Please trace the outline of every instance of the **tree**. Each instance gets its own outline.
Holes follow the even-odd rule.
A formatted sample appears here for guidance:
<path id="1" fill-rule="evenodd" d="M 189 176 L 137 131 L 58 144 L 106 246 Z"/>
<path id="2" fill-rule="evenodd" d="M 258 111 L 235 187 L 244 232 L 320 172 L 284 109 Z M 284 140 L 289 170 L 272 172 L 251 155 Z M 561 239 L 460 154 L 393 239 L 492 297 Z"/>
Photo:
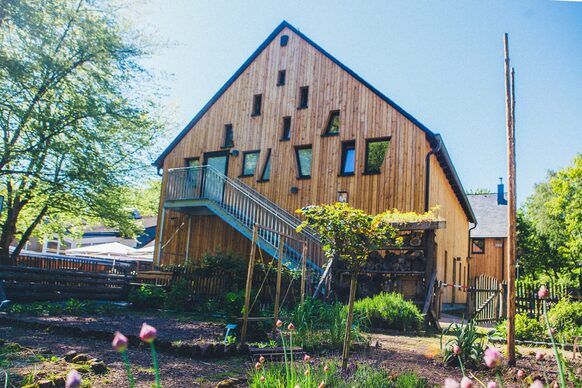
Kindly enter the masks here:
<path id="1" fill-rule="evenodd" d="M 517 258 L 520 270 L 519 277 L 523 278 L 538 279 L 541 274 L 555 278 L 559 277 L 562 258 L 557 251 L 550 246 L 547 237 L 538 232 L 531 221 L 526 216 L 522 210 L 517 211 Z"/>
<path id="2" fill-rule="evenodd" d="M 127 27 L 127 23 L 119 18 L 113 3 L 103 0 L 52 0 L 40 6 L 33 0 L 0 0 L 0 160 L 0 193 L 5 199 L 0 238 L 0 263 L 6 264 L 16 257 L 36 228 L 54 231 L 97 220 L 130 236 L 136 232 L 137 226 L 130 216 L 133 209 L 127 207 L 127 188 L 142 177 L 148 153 L 161 131 L 152 113 L 156 105 L 146 96 L 154 95 L 155 89 L 148 89 L 152 76 L 137 63 L 148 49 L 142 38 Z M 14 253 L 10 254 L 9 245 L 18 240 Z"/>

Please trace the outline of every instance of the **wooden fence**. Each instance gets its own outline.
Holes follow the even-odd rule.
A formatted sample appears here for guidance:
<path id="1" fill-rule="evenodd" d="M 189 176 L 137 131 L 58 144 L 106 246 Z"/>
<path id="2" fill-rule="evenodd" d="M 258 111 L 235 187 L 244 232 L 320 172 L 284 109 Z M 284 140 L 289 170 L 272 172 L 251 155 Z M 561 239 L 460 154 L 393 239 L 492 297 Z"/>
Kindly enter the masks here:
<path id="1" fill-rule="evenodd" d="M 520 314 L 525 314 L 532 318 L 539 319 L 543 313 L 542 301 L 538 296 L 538 291 L 541 285 L 540 283 L 526 282 L 518 281 L 516 285 L 516 312 Z M 550 308 L 562 299 L 567 298 L 574 300 L 582 300 L 582 297 L 579 290 L 567 288 L 566 286 L 549 283 L 545 284 L 551 294 L 546 299 L 549 308 Z"/>
<path id="2" fill-rule="evenodd" d="M 21 267 L 38 268 L 50 270 L 69 270 L 81 272 L 95 273 L 122 274 L 126 275 L 137 272 L 137 268 L 135 262 L 127 262 L 110 259 L 100 259 L 77 257 L 59 255 L 35 253 L 26 253 L 18 256 L 14 265 Z"/>
<path id="3" fill-rule="evenodd" d="M 472 285 L 468 290 L 468 305 L 469 317 L 480 323 L 492 323 L 501 320 L 505 315 L 505 283 L 500 283 L 496 278 L 483 275 L 481 275 L 473 279 Z"/>
<path id="4" fill-rule="evenodd" d="M 127 299 L 130 276 L 129 275 L 92 272 L 82 272 L 64 269 L 35 268 L 19 266 L 0 266 L 0 278 L 2 279 L 5 293 L 8 299 L 18 302 L 57 300 L 67 300 L 72 298 L 84 300 L 105 300 L 118 301 Z"/>

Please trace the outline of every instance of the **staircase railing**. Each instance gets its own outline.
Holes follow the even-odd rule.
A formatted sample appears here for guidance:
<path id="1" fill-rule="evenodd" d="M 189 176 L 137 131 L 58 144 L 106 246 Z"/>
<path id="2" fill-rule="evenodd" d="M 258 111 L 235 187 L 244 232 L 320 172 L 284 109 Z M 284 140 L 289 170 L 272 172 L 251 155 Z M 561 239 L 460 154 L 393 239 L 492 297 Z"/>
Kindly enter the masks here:
<path id="1" fill-rule="evenodd" d="M 165 200 L 181 200 L 204 199 L 213 201 L 217 205 L 245 226 L 251 230 L 255 223 L 266 228 L 260 230 L 260 238 L 278 251 L 281 234 L 291 236 L 299 240 L 287 239 L 283 248 L 284 258 L 299 266 L 302 248 L 301 240 L 305 242 L 307 246 L 308 265 L 320 271 L 322 266 L 326 259 L 321 248 L 321 242 L 315 233 L 307 228 L 298 234 L 295 229 L 302 221 L 290 214 L 290 213 L 239 180 L 229 178 L 210 166 L 169 169 L 166 187 Z"/>

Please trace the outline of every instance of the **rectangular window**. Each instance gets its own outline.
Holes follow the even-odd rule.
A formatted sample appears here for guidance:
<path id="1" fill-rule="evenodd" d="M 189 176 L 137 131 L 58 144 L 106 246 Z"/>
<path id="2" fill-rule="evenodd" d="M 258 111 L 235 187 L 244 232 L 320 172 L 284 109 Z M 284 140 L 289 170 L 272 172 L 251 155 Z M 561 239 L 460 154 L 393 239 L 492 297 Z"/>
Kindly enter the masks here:
<path id="1" fill-rule="evenodd" d="M 300 88 L 300 93 L 299 104 L 298 109 L 306 109 L 308 106 L 308 101 L 309 89 L 308 85 Z"/>
<path id="2" fill-rule="evenodd" d="M 286 70 L 281 70 L 278 72 L 277 85 L 277 86 L 281 86 L 285 85 L 286 77 Z"/>
<path id="3" fill-rule="evenodd" d="M 476 254 L 484 254 L 485 252 L 485 240 L 482 238 L 473 238 L 471 247 L 472 245 L 471 253 Z"/>
<path id="4" fill-rule="evenodd" d="M 287 117 L 283 117 L 283 126 L 282 135 L 280 140 L 290 140 L 291 132 L 291 117 L 289 116 L 285 116 Z"/>
<path id="5" fill-rule="evenodd" d="M 271 161 L 271 150 L 270 147 L 267 151 L 267 154 L 264 166 L 260 177 L 259 182 L 262 182 L 269 181 L 270 177 Z"/>
<path id="6" fill-rule="evenodd" d="M 254 176 L 256 169 L 259 157 L 259 151 L 248 151 L 243 153 L 243 167 L 241 177 L 245 177 Z"/>
<path id="7" fill-rule="evenodd" d="M 198 167 L 200 167 L 200 159 L 198 158 L 190 158 L 186 159 L 186 167 L 193 168 L 187 171 L 187 179 L 189 186 L 193 189 L 197 188 L 198 186 L 199 175 L 200 173 Z"/>
<path id="8" fill-rule="evenodd" d="M 354 140 L 349 142 L 342 142 L 342 153 L 340 175 L 345 176 L 354 175 L 355 169 L 355 157 L 356 153 Z"/>
<path id="9" fill-rule="evenodd" d="M 233 128 L 232 124 L 226 124 L 225 127 L 224 143 L 223 147 L 232 147 L 234 146 L 233 133 Z"/>
<path id="10" fill-rule="evenodd" d="M 312 152 L 312 145 L 306 146 L 299 146 L 295 148 L 296 153 L 296 157 L 298 172 L 298 179 L 307 179 L 311 177 Z"/>
<path id="11" fill-rule="evenodd" d="M 253 102 L 253 107 L 252 116 L 259 116 L 261 115 L 262 99 L 262 94 L 256 94 L 258 95 L 254 95 Z"/>
<path id="12" fill-rule="evenodd" d="M 336 111 L 332 111 L 330 112 L 327 125 L 323 134 L 323 136 L 330 136 L 337 135 L 339 134 L 340 124 L 340 112 L 341 111 L 337 110 Z"/>
<path id="13" fill-rule="evenodd" d="M 366 140 L 366 154 L 364 174 L 379 174 L 382 165 L 383 165 L 390 141 L 390 138 L 383 138 L 379 139 L 370 139 Z"/>

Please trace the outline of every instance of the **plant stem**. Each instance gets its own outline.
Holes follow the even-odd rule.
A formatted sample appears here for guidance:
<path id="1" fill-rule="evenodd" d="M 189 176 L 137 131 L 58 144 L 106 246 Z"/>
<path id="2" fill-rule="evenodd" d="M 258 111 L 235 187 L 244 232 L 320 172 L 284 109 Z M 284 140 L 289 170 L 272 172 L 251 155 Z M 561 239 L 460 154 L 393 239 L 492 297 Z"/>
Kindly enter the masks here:
<path id="1" fill-rule="evenodd" d="M 151 348 L 152 358 L 155 374 L 156 388 L 161 388 L 160 382 L 159 369 L 157 360 L 157 356 L 154 343 L 153 340 L 150 344 Z"/>
<path id="2" fill-rule="evenodd" d="M 284 358 L 286 377 L 286 381 L 288 382 L 290 381 L 289 377 L 289 370 L 287 362 L 287 355 L 284 338 L 283 332 L 281 330 L 281 337 L 283 348 L 284 354 Z"/>
<path id="3" fill-rule="evenodd" d="M 543 311 L 544 317 L 552 345 L 552 346 L 558 367 L 561 387 L 565 388 L 567 387 L 565 374 L 561 356 L 559 352 L 552 333 L 547 313 L 547 302 L 544 298 L 543 305 Z"/>
<path id="4" fill-rule="evenodd" d="M 462 360 L 461 359 L 460 355 L 457 354 L 458 361 L 460 366 L 460 368 L 462 372 L 463 377 L 465 377 L 466 376 L 465 371 Z"/>
<path id="5" fill-rule="evenodd" d="M 292 335 L 292 331 L 290 331 L 290 357 L 291 375 L 292 384 L 294 387 L 295 383 L 294 370 L 293 358 L 293 354 Z"/>
<path id="6" fill-rule="evenodd" d="M 135 383 L 134 378 L 131 371 L 131 366 L 128 358 L 127 351 L 122 351 L 121 354 L 123 360 L 125 365 L 129 383 L 130 384 L 130 388 L 134 388 L 135 387 Z"/>

